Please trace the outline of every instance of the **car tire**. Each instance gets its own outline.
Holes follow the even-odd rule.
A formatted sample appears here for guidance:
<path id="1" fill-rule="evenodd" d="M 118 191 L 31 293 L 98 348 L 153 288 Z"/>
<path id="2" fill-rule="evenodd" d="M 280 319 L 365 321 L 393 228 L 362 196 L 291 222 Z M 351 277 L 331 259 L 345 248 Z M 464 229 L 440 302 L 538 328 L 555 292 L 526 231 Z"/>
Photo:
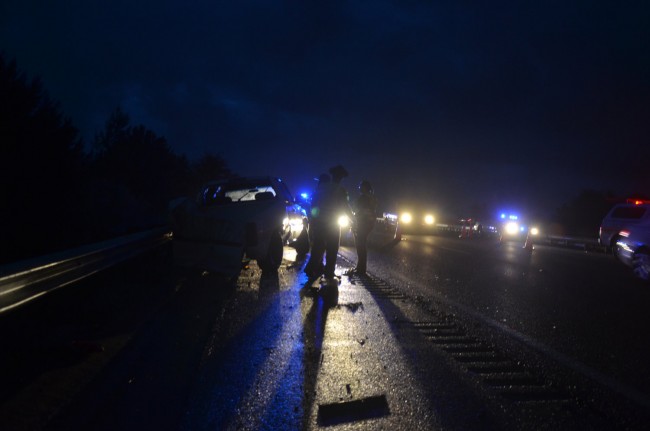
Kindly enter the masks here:
<path id="1" fill-rule="evenodd" d="M 283 243 L 282 238 L 279 232 L 275 232 L 271 237 L 268 250 L 266 256 L 263 258 L 258 260 L 258 265 L 263 272 L 277 271 L 282 261 L 283 253 Z"/>
<path id="2" fill-rule="evenodd" d="M 634 254 L 633 259 L 632 266 L 634 274 L 639 278 L 647 282 L 650 282 L 650 250 L 645 248 L 639 250 Z"/>

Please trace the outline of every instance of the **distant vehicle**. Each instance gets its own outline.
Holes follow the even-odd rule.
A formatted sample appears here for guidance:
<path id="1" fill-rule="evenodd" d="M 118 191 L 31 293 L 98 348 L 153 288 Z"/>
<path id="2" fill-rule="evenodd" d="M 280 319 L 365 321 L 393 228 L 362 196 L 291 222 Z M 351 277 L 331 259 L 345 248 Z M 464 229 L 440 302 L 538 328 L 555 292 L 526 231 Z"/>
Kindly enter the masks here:
<path id="1" fill-rule="evenodd" d="M 650 282 L 650 218 L 645 218 L 642 222 L 624 229 L 618 232 L 616 246 L 616 254 L 619 260 L 632 268 L 635 275 L 646 282 Z"/>
<path id="2" fill-rule="evenodd" d="M 303 219 L 306 215 L 305 210 L 295 202 L 286 184 L 280 178 L 266 177 L 254 177 L 252 178 L 239 178 L 210 182 L 202 186 L 195 199 L 187 198 L 174 201 L 171 206 L 171 225 L 173 233 L 173 246 L 175 263 L 181 266 L 194 267 L 217 272 L 229 272 L 225 267 L 236 272 L 244 256 L 255 260 L 263 271 L 276 271 L 282 262 L 284 245 L 295 241 L 303 228 Z"/>
<path id="3" fill-rule="evenodd" d="M 539 227 L 532 225 L 530 226 L 525 224 L 519 215 L 502 213 L 499 218 L 500 220 L 499 232 L 501 240 L 525 240 L 529 235 L 533 236 L 537 236 L 541 233 Z"/>
<path id="4" fill-rule="evenodd" d="M 433 212 L 429 211 L 415 209 L 403 210 L 399 215 L 399 224 L 403 233 L 428 233 L 433 231 L 436 226 L 436 219 Z"/>
<path id="5" fill-rule="evenodd" d="M 397 215 L 390 213 L 384 213 L 381 217 L 376 217 L 376 222 L 368 238 L 368 244 L 377 247 L 384 247 L 393 244 L 397 244 L 402 238 L 402 233 L 400 224 L 399 224 Z M 339 219 L 339 224 L 341 227 L 341 245 L 354 246 L 354 238 L 351 225 L 346 223 L 347 216 L 341 216 Z"/>
<path id="6" fill-rule="evenodd" d="M 599 229 L 599 243 L 616 256 L 618 250 L 616 246 L 619 236 L 620 230 L 631 228 L 637 225 L 647 223 L 650 219 L 650 201 L 628 200 L 627 203 L 615 205 L 604 218 Z"/>
<path id="7" fill-rule="evenodd" d="M 493 236 L 497 233 L 497 229 L 495 226 L 488 224 L 484 224 L 484 222 L 471 218 L 464 219 L 459 219 L 456 225 L 459 234 L 459 238 L 488 238 Z"/>

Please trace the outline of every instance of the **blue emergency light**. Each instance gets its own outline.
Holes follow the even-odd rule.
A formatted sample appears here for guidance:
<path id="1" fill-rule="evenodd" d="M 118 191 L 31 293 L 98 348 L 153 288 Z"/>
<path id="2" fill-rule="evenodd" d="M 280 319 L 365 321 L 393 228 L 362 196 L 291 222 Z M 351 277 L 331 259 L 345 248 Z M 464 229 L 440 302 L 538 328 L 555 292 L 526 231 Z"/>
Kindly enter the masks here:
<path id="1" fill-rule="evenodd" d="M 518 216 L 513 214 L 511 214 L 501 213 L 500 216 L 501 219 L 506 220 L 504 219 L 514 220 L 518 220 Z"/>

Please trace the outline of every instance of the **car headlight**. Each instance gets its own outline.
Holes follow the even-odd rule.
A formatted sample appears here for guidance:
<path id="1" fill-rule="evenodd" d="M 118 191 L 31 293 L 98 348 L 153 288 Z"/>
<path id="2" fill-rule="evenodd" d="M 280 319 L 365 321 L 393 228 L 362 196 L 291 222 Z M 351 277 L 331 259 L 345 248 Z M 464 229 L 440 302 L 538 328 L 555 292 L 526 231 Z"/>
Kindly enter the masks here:
<path id="1" fill-rule="evenodd" d="M 303 223 L 303 221 L 301 217 L 288 217 L 283 219 L 283 225 L 284 229 L 288 229 L 287 228 L 291 229 L 291 231 L 300 233 L 299 232 L 304 228 Z"/>
<path id="2" fill-rule="evenodd" d="M 400 218 L 400 221 L 405 224 L 408 224 L 412 222 L 412 216 L 410 213 L 406 212 L 402 214 Z"/>
<path id="3" fill-rule="evenodd" d="M 539 229 L 536 227 L 532 227 L 530 230 L 531 235 L 534 235 L 535 236 L 539 234 Z"/>
<path id="4" fill-rule="evenodd" d="M 427 214 L 424 218 L 424 223 L 427 225 L 433 225 L 435 221 L 435 218 L 432 216 L 434 215 Z"/>
<path id="5" fill-rule="evenodd" d="M 290 225 L 292 230 L 294 231 L 301 232 L 304 227 L 302 218 L 291 218 L 289 222 L 289 226 Z"/>
<path id="6" fill-rule="evenodd" d="M 346 215 L 341 215 L 338 219 L 338 225 L 343 228 L 349 227 L 350 223 L 350 220 L 348 216 Z"/>
<path id="7" fill-rule="evenodd" d="M 506 233 L 510 235 L 514 235 L 518 233 L 519 231 L 519 227 L 517 223 L 515 222 L 508 222 L 507 224 L 506 222 L 504 229 Z"/>

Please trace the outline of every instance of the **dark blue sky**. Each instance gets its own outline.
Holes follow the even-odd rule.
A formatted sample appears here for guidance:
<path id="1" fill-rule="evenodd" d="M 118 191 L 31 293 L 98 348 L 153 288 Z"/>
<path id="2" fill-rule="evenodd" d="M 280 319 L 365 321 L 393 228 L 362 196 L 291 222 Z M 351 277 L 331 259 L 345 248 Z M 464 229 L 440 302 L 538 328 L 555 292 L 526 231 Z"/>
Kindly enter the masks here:
<path id="1" fill-rule="evenodd" d="M 648 2 L 560 1 L 329 1 L 325 2 L 251 1 L 66 1 L 4 0 L 0 8 L 0 49 L 30 75 L 38 76 L 89 142 L 118 104 L 133 118 L 163 136 L 176 151 L 195 158 L 207 151 L 222 155 L 236 172 L 243 174 L 271 174 L 285 177 L 296 192 L 313 186 L 312 178 L 336 163 L 344 164 L 352 174 L 346 182 L 351 190 L 363 177 L 371 180 L 381 201 L 389 204 L 410 195 L 422 197 L 433 206 L 450 212 L 475 204 L 555 208 L 584 188 L 611 189 L 622 194 L 635 192 L 650 193 L 650 7 Z"/>

